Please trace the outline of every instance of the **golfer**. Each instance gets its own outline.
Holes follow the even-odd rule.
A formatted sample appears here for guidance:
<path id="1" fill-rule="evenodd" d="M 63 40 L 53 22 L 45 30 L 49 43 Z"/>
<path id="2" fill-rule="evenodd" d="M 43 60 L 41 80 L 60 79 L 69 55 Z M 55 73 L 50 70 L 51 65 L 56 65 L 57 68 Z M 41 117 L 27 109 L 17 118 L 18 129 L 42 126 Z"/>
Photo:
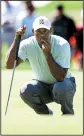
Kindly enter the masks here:
<path id="1" fill-rule="evenodd" d="M 36 113 L 41 114 L 53 114 L 52 110 L 50 110 L 47 106 L 48 103 L 55 102 L 59 104 L 61 104 L 61 108 L 62 114 L 74 114 L 73 103 L 73 98 L 76 90 L 76 86 L 75 79 L 70 73 L 70 46 L 68 42 L 63 38 L 59 36 L 51 34 L 51 24 L 47 18 L 43 16 L 39 16 L 41 17 L 38 17 L 34 20 L 32 30 L 34 34 L 34 36 L 32 36 L 20 42 L 20 45 L 18 53 L 18 57 L 16 66 L 18 66 L 24 61 L 28 59 L 30 63 L 32 69 L 35 74 L 35 77 L 21 88 L 20 91 L 20 95 L 23 101 L 32 108 L 33 108 Z M 6 60 L 6 68 L 9 69 L 13 69 L 16 51 L 16 42 L 18 39 L 18 35 L 22 36 L 25 32 L 26 28 L 26 26 L 22 26 L 21 28 L 17 29 L 14 40 L 12 44 L 7 53 Z"/>

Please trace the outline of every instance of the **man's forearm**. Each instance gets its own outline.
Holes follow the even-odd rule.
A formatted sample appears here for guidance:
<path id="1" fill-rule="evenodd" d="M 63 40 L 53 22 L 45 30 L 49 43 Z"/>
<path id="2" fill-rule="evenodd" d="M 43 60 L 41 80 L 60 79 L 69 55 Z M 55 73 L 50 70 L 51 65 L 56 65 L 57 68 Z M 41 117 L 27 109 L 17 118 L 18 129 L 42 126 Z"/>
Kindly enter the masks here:
<path id="1" fill-rule="evenodd" d="M 17 40 L 16 35 L 14 39 L 14 40 L 7 53 L 6 58 L 6 68 L 10 68 L 9 69 L 13 68 L 15 58 L 16 52 L 16 44 Z"/>
<path id="2" fill-rule="evenodd" d="M 47 56 L 46 59 L 50 70 L 54 78 L 58 81 L 63 81 L 65 76 L 65 72 L 63 68 L 58 64 L 56 63 L 51 54 Z"/>

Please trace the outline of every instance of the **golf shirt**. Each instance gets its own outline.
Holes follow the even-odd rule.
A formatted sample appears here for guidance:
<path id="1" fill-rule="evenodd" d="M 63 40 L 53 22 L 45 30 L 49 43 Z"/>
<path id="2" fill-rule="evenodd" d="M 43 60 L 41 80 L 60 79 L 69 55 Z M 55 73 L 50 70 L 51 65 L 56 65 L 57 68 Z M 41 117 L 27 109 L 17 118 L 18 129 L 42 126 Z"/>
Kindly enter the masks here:
<path id="1" fill-rule="evenodd" d="M 30 65 L 32 69 L 35 74 L 35 79 L 37 79 L 38 80 L 46 83 L 50 83 L 51 84 L 56 82 L 56 80 L 51 73 L 49 67 L 47 63 L 47 61 L 42 50 L 38 44 L 37 40 L 36 40 L 35 36 L 32 36 L 20 42 L 20 45 L 18 53 L 18 57 L 22 59 L 24 62 L 27 58 L 29 61 Z M 71 74 L 70 73 L 70 57 L 71 55 L 70 50 L 70 46 L 68 42 L 63 38 L 59 36 L 53 35 L 52 34 L 50 39 L 51 45 L 51 52 L 53 59 L 54 57 L 55 62 L 59 64 L 60 66 L 64 68 L 68 68 L 68 70 L 65 78 L 70 78 Z"/>

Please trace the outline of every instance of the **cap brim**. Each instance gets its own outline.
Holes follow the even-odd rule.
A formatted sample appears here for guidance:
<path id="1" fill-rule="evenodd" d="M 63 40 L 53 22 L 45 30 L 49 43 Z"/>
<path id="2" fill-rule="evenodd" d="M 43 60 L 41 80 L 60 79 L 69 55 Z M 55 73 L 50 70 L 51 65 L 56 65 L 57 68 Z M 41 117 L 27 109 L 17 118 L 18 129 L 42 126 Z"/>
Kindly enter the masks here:
<path id="1" fill-rule="evenodd" d="M 34 27 L 34 30 L 39 30 L 37 29 L 44 28 L 50 30 L 50 27 L 44 26 L 45 25 L 40 25 L 36 27 Z"/>

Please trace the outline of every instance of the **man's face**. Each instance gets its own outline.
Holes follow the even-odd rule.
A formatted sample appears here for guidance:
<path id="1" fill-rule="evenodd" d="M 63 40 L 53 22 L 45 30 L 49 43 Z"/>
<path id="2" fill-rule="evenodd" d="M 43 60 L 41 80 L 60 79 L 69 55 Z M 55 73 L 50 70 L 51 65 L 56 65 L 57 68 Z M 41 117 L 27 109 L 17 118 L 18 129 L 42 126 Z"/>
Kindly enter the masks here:
<path id="1" fill-rule="evenodd" d="M 56 16 L 60 16 L 61 12 L 57 9 L 56 10 Z"/>
<path id="2" fill-rule="evenodd" d="M 50 32 L 51 34 L 50 30 L 43 28 L 39 28 L 41 29 L 36 29 L 38 30 L 34 31 L 34 34 L 36 38 L 36 40 L 37 40 L 39 45 L 42 45 L 42 39 L 45 40 L 49 40 L 50 36 Z"/>

